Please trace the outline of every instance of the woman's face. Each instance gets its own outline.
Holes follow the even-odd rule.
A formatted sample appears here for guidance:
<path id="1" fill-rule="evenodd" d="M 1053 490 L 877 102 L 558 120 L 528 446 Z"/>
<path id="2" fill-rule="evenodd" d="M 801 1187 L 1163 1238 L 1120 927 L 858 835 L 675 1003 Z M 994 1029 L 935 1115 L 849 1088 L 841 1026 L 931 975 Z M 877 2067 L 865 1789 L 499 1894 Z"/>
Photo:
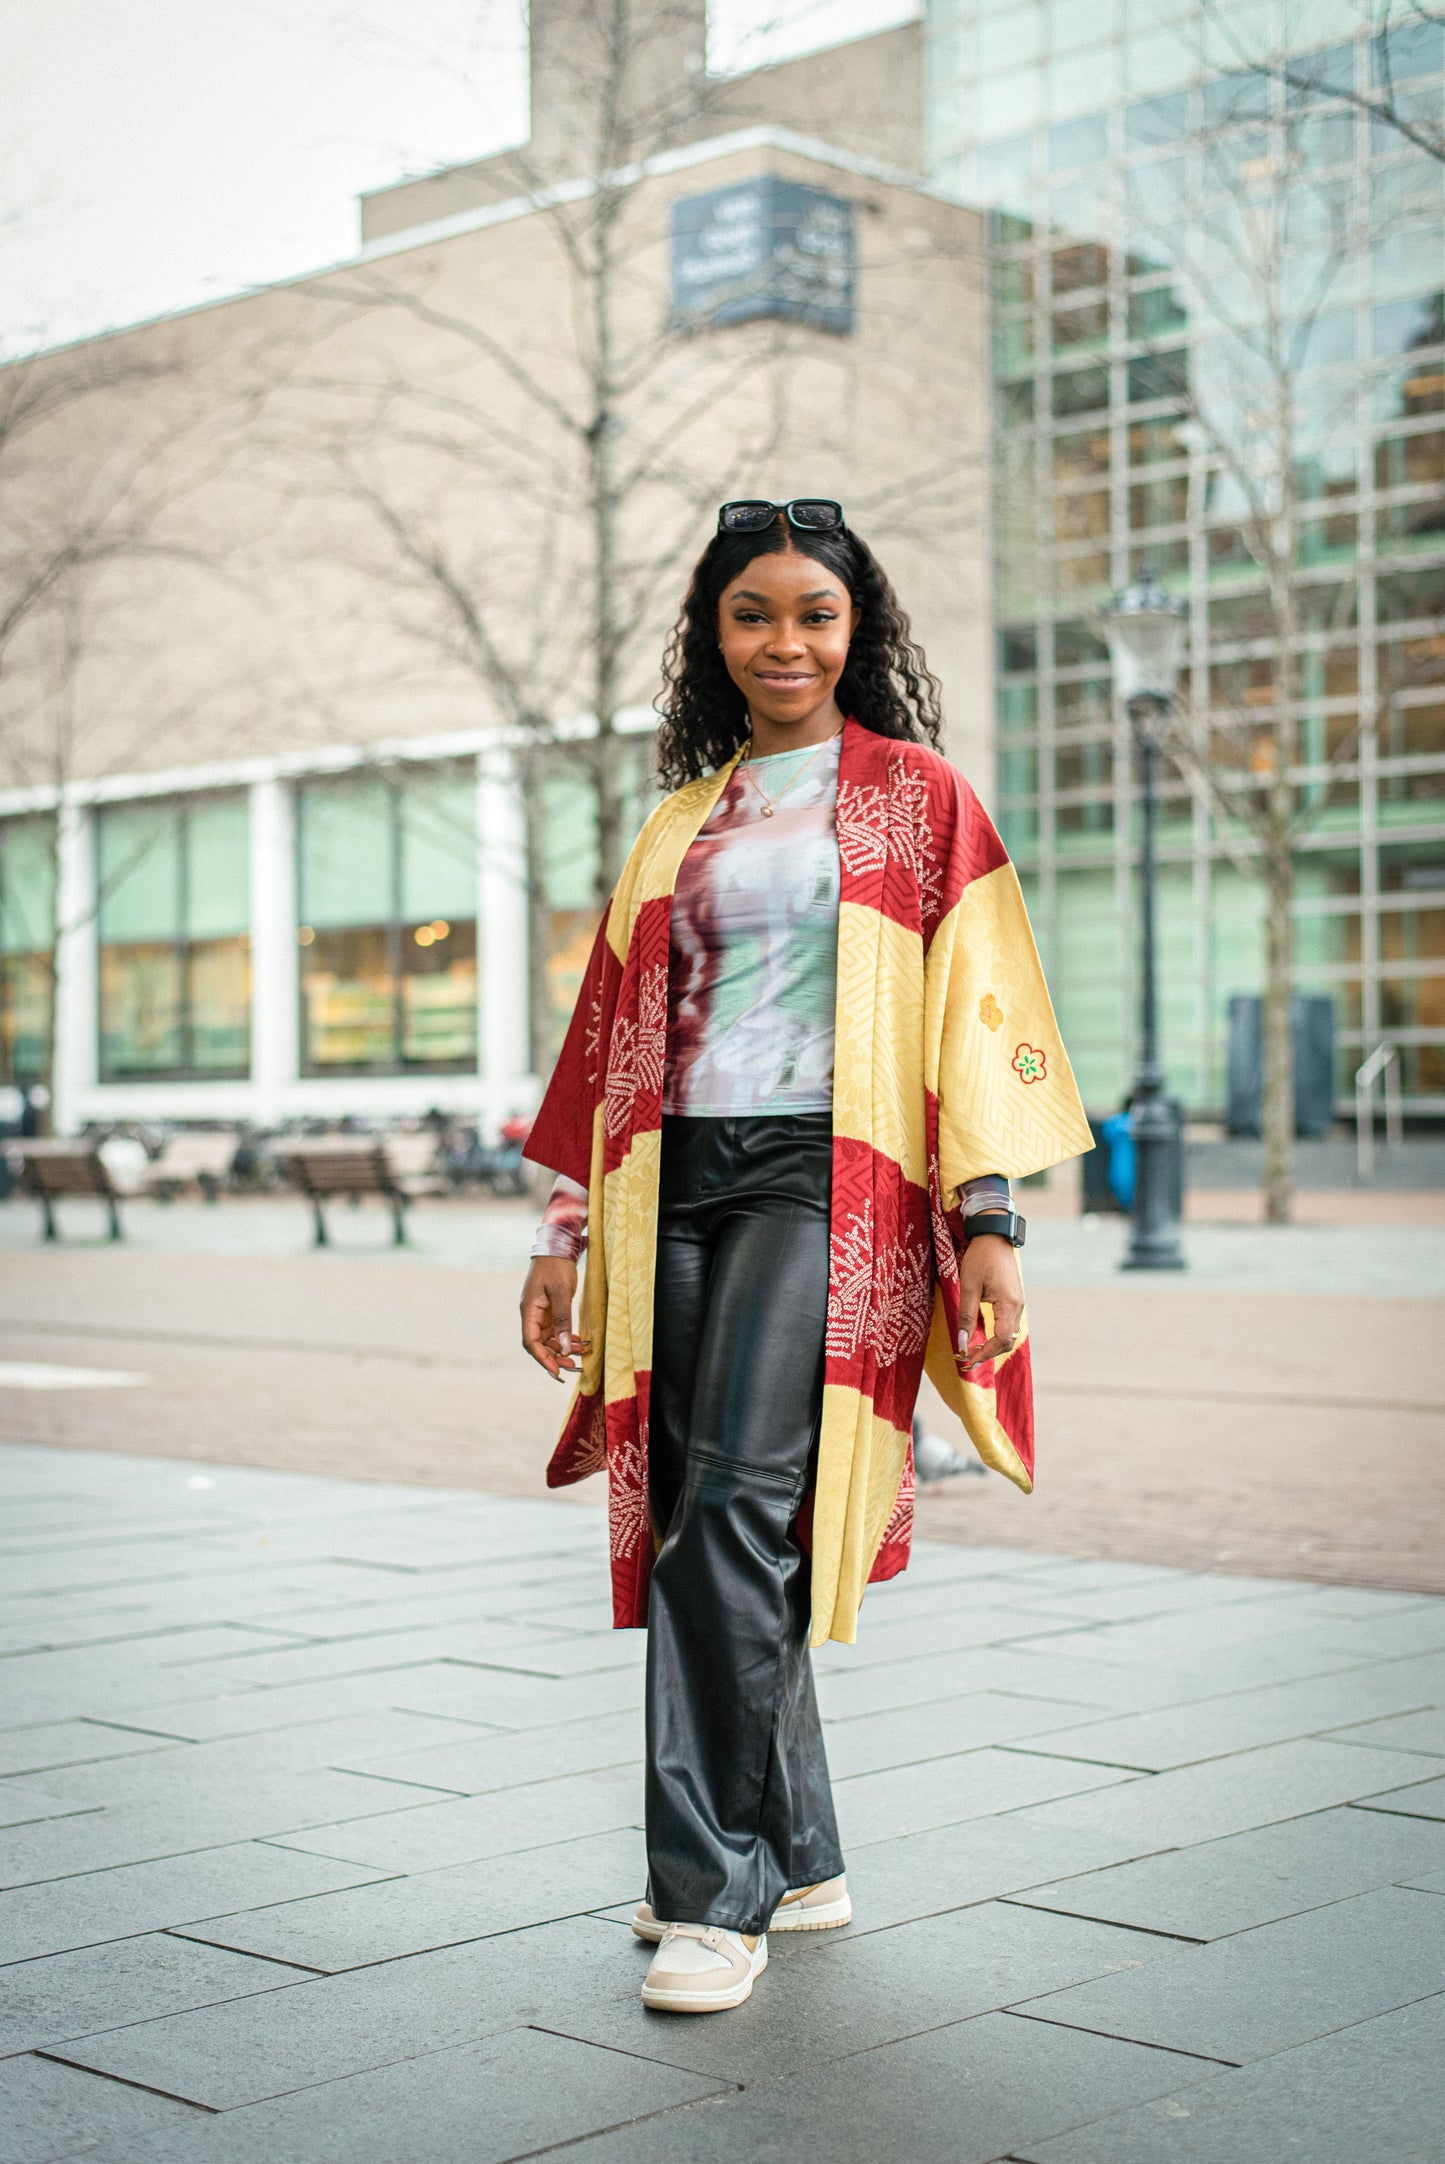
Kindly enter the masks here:
<path id="1" fill-rule="evenodd" d="M 756 556 L 724 591 L 719 602 L 718 636 L 728 673 L 747 701 L 751 715 L 783 728 L 808 721 L 833 702 L 858 614 L 842 581 L 823 564 L 793 549 Z"/>

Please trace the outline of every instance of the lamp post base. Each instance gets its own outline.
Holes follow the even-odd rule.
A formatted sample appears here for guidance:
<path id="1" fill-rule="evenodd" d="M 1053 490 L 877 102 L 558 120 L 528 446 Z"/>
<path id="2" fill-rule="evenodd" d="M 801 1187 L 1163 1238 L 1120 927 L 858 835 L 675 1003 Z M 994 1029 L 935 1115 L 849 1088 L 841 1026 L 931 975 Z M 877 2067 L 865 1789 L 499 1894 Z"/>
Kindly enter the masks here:
<path id="1" fill-rule="evenodd" d="M 1145 1233 L 1136 1228 L 1119 1266 L 1126 1270 L 1184 1270 L 1186 1265 L 1178 1237 L 1173 1232 Z"/>
<path id="2" fill-rule="evenodd" d="M 1182 1139 L 1176 1105 L 1161 1094 L 1161 1080 L 1152 1064 L 1143 1069 L 1136 1083 L 1131 1125 L 1136 1149 L 1136 1180 L 1131 1237 L 1120 1267 L 1135 1270 L 1183 1270 L 1186 1266 L 1178 1232 L 1182 1199 Z"/>

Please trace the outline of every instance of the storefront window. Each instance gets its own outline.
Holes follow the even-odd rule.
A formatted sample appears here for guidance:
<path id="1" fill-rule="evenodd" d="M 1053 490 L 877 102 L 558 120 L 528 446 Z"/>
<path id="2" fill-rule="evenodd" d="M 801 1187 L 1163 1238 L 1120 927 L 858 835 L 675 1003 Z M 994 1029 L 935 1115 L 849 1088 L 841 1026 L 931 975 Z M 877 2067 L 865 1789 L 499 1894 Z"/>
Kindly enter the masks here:
<path id="1" fill-rule="evenodd" d="M 559 1052 L 584 975 L 600 914 L 596 900 L 598 853 L 595 795 L 586 772 L 555 770 L 542 783 L 543 831 L 542 881 L 545 909 L 547 1004 L 542 1049 L 549 1060 Z M 624 841 L 629 846 L 657 798 L 648 741 L 633 737 L 616 746 Z"/>
<path id="2" fill-rule="evenodd" d="M 54 826 L 50 818 L 27 818 L 0 822 L 0 1080 L 10 1083 L 34 1082 L 44 1075 L 50 1023 L 54 924 Z"/>
<path id="3" fill-rule="evenodd" d="M 102 1080 L 150 1078 L 235 1078 L 248 1074 L 250 1054 L 249 832 L 247 802 L 240 794 L 106 806 L 97 820 L 97 872 L 99 908 L 100 1070 Z"/>
<path id="4" fill-rule="evenodd" d="M 477 1057 L 477 788 L 471 765 L 450 764 L 397 775 L 373 775 L 307 784 L 298 794 L 298 828 L 303 1070 L 308 1073 L 458 1072 L 475 1068 Z"/>

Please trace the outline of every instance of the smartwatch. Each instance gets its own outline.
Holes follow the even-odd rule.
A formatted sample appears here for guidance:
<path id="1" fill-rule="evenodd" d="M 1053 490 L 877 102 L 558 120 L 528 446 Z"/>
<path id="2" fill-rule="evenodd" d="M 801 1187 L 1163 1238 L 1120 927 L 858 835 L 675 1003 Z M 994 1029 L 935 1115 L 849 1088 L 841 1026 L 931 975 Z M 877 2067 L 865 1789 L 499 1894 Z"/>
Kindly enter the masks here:
<path id="1" fill-rule="evenodd" d="M 1026 1221 L 1011 1204 L 1005 1208 L 995 1208 L 970 1214 L 965 1221 L 965 1242 L 981 1234 L 987 1234 L 1004 1237 L 1017 1249 L 1025 1245 Z"/>

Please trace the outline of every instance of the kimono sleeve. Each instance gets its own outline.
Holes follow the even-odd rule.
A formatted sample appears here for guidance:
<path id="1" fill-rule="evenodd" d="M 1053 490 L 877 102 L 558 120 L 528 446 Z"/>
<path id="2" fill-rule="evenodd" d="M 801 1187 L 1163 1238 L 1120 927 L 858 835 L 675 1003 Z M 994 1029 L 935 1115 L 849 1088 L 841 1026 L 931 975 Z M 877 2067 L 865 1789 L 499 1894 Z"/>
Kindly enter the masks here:
<path id="1" fill-rule="evenodd" d="M 1058 1027 L 1014 867 L 996 843 L 993 867 L 969 879 L 936 929 L 926 962 L 926 1082 L 937 1093 L 939 1175 L 944 1208 L 956 1205 L 963 1182 L 990 1172 L 1018 1179 L 1088 1150 L 1092 1137 Z M 969 791 L 968 817 L 988 825 L 986 816 Z"/>
<path id="2" fill-rule="evenodd" d="M 602 1052 L 611 1005 L 615 1005 L 619 968 L 608 939 L 610 904 L 599 925 L 563 1046 L 523 1152 L 526 1158 L 587 1187 L 590 1175 L 594 1110 L 602 1083 Z"/>

